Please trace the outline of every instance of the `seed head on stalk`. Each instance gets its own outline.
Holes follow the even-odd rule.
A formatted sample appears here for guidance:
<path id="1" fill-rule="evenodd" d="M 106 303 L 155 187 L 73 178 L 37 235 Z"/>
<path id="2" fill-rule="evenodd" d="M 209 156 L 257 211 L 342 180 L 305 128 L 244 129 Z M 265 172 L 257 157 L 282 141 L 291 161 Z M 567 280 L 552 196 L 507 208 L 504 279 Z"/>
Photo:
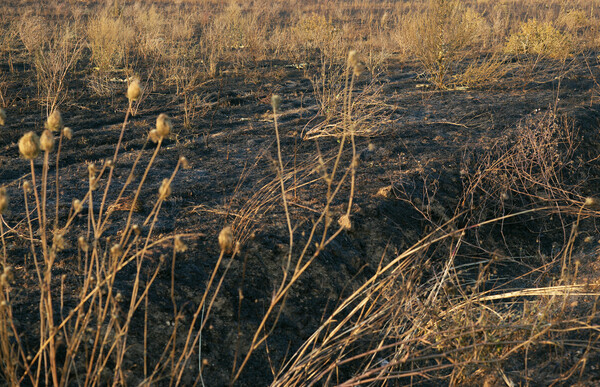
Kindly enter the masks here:
<path id="1" fill-rule="evenodd" d="M 48 116 L 45 127 L 49 130 L 53 132 L 60 132 L 64 127 L 64 125 L 61 113 L 58 109 L 56 109 Z"/>
<path id="2" fill-rule="evenodd" d="M 21 137 L 18 143 L 19 150 L 22 156 L 28 160 L 32 160 L 36 158 L 39 154 L 40 150 L 40 140 L 37 134 L 36 135 L 32 130 Z"/>

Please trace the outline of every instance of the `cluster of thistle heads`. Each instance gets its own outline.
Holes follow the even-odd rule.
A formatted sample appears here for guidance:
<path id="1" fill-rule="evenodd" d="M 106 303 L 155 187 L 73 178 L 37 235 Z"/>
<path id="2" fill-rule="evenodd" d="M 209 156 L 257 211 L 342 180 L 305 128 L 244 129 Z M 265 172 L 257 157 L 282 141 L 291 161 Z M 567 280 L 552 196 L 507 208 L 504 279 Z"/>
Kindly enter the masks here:
<path id="1" fill-rule="evenodd" d="M 56 109 L 49 115 L 45 124 L 45 129 L 39 137 L 34 131 L 28 132 L 21 137 L 18 144 L 20 153 L 25 159 L 32 160 L 38 157 L 41 151 L 50 152 L 54 150 L 56 133 L 67 139 L 71 139 L 73 135 L 72 131 L 69 127 L 65 127 L 60 111 Z M 169 118 L 166 114 L 162 113 L 157 118 L 156 128 L 150 131 L 149 138 L 154 142 L 160 141 L 169 135 L 172 129 L 172 125 Z M 129 86 L 127 92 L 127 97 L 130 103 L 139 99 L 142 93 L 139 81 L 134 79 Z M 4 125 L 6 120 L 6 113 L 4 109 L 0 109 L 0 125 Z"/>
<path id="2" fill-rule="evenodd" d="M 40 151 L 51 152 L 54 150 L 55 141 L 55 137 L 54 133 L 58 133 L 62 136 L 68 139 L 72 138 L 73 133 L 71 129 L 64 126 L 62 116 L 59 110 L 54 110 L 48 117 L 45 124 L 45 128 L 40 137 L 35 132 L 31 131 L 22 136 L 18 144 L 19 150 L 22 156 L 27 159 L 32 160 L 38 157 Z"/>
<path id="3" fill-rule="evenodd" d="M 25 133 L 18 142 L 19 151 L 22 157 L 29 160 L 33 160 L 39 156 L 40 152 L 53 152 L 55 144 L 55 134 L 58 133 L 61 138 L 72 139 L 73 133 L 69 127 L 65 127 L 60 111 L 56 108 L 48 117 L 44 126 L 44 130 L 39 137 L 33 130 Z M 163 113 L 157 117 L 156 128 L 149 131 L 149 139 L 154 142 L 160 142 L 172 132 L 172 124 L 169 116 Z M 233 232 L 231 226 L 226 226 L 220 233 L 218 239 L 221 251 L 229 253 L 234 252 L 234 243 Z M 128 87 L 126 95 L 131 108 L 132 103 L 139 100 L 142 94 L 142 89 L 138 80 L 134 78 Z M 8 207 L 9 200 L 5 187 L 0 187 L 0 216 Z M 164 200 L 171 194 L 170 179 L 164 179 L 159 190 L 160 197 Z M 187 247 L 178 236 L 175 240 L 175 247 L 178 252 L 186 251 Z M 281 98 L 274 94 L 272 102 L 275 113 L 280 108 Z M 5 125 L 7 116 L 5 110 L 0 107 L 0 126 Z M 76 212 L 81 211 L 82 207 L 81 201 L 77 199 L 72 203 Z M 80 237 L 78 243 L 84 250 L 88 249 L 86 238 Z M 180 159 L 181 166 L 186 169 L 190 167 L 187 159 L 183 155 Z M 119 245 L 114 245 L 110 252 L 114 256 L 120 254 Z M 30 183 L 25 181 L 24 190 L 30 191 Z M 94 169 L 93 163 L 87 167 Z M 90 170 L 90 175 L 95 171 Z"/>

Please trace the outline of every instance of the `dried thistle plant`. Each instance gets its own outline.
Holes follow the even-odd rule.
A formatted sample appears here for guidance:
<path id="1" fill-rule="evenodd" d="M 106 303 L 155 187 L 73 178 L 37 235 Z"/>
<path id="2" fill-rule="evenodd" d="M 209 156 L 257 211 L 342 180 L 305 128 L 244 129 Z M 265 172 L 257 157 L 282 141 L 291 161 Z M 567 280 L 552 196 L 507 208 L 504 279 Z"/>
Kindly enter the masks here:
<path id="1" fill-rule="evenodd" d="M 59 110 L 55 109 L 48 117 L 45 126 L 45 128 L 53 132 L 60 132 L 64 127 L 62 116 Z"/>
<path id="2" fill-rule="evenodd" d="M 28 160 L 32 160 L 36 158 L 39 154 L 40 150 L 40 140 L 37 134 L 36 135 L 32 130 L 21 137 L 18 143 L 19 150 L 22 156 Z"/>
<path id="3" fill-rule="evenodd" d="M 172 192 L 169 179 L 165 178 L 166 179 L 163 179 L 162 183 L 159 189 L 159 196 L 161 200 L 163 200 L 167 198 Z"/>
<path id="4" fill-rule="evenodd" d="M 219 245 L 221 249 L 221 252 L 226 253 L 231 253 L 233 250 L 233 245 L 234 245 L 232 228 L 229 226 L 224 227 L 219 234 L 218 239 Z"/>
<path id="5" fill-rule="evenodd" d="M 127 91 L 127 98 L 131 101 L 137 101 L 139 98 L 141 94 L 141 88 L 138 80 L 134 79 L 130 84 Z"/>
<path id="6" fill-rule="evenodd" d="M 43 151 L 47 152 L 51 152 L 54 150 L 55 140 L 54 136 L 50 130 L 46 129 L 42 134 L 40 138 L 40 149 Z"/>
<path id="7" fill-rule="evenodd" d="M 164 113 L 162 113 L 158 116 L 156 126 L 156 133 L 160 139 L 167 137 L 170 133 L 172 129 L 172 125 L 170 120 L 168 116 Z"/>

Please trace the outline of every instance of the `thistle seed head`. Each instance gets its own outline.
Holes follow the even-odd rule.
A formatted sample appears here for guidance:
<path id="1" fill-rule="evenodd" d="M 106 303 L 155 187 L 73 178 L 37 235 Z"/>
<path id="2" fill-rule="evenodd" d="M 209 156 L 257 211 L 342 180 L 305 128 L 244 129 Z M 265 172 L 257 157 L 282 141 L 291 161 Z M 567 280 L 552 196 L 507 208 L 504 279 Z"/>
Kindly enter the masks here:
<path id="1" fill-rule="evenodd" d="M 78 239 L 78 245 L 81 250 L 85 252 L 88 252 L 89 249 L 89 245 L 85 237 L 81 236 Z"/>
<path id="2" fill-rule="evenodd" d="M 597 207 L 599 203 L 598 200 L 598 199 L 591 197 L 587 197 L 585 200 L 584 205 L 587 207 Z"/>
<path id="3" fill-rule="evenodd" d="M 40 149 L 46 152 L 52 152 L 54 148 L 55 143 L 55 139 L 54 136 L 50 130 L 46 129 L 47 130 L 44 130 L 40 138 Z"/>
<path id="4" fill-rule="evenodd" d="M 63 120 L 60 111 L 56 108 L 47 119 L 46 124 L 46 129 L 47 129 L 53 132 L 60 131 L 64 128 Z"/>
<path id="5" fill-rule="evenodd" d="M 188 249 L 187 245 L 183 241 L 180 236 L 177 236 L 176 235 L 174 244 L 175 252 L 180 253 L 184 252 Z"/>
<path id="6" fill-rule="evenodd" d="M 139 98 L 141 94 L 141 88 L 138 80 L 134 79 L 130 84 L 127 91 L 127 98 L 131 101 L 137 101 Z"/>
<path id="7" fill-rule="evenodd" d="M 189 161 L 188 160 L 185 156 L 181 156 L 179 159 L 179 161 L 181 165 L 184 169 L 189 169 L 190 167 Z"/>
<path id="8" fill-rule="evenodd" d="M 27 194 L 31 192 L 31 183 L 27 180 L 25 180 L 22 187 L 24 192 Z"/>
<path id="9" fill-rule="evenodd" d="M 227 253 L 231 253 L 233 250 L 233 235 L 232 228 L 229 226 L 224 227 L 219 234 L 218 239 L 219 245 L 221 249 L 222 252 Z"/>
<path id="10" fill-rule="evenodd" d="M 275 94 L 273 94 L 271 98 L 271 103 L 273 110 L 274 113 L 276 113 L 279 111 L 282 101 L 281 97 L 279 95 Z"/>
<path id="11" fill-rule="evenodd" d="M 71 140 L 73 136 L 73 132 L 71 128 L 67 127 L 66 126 L 63 130 L 63 136 L 68 139 Z"/>
<path id="12" fill-rule="evenodd" d="M 160 199 L 165 199 L 172 193 L 169 179 L 164 178 L 166 179 L 163 179 L 162 183 L 159 189 L 159 195 Z"/>
<path id="13" fill-rule="evenodd" d="M 7 210 L 9 203 L 9 198 L 5 187 L 1 187 L 0 190 L 0 215 L 5 214 L 3 213 Z"/>
<path id="14" fill-rule="evenodd" d="M 80 200 L 78 199 L 74 199 L 73 202 L 73 208 L 75 213 L 78 213 L 82 211 L 83 206 Z"/>
<path id="15" fill-rule="evenodd" d="M 87 168 L 88 166 L 88 172 L 90 180 L 94 179 L 95 178 L 98 171 L 98 170 L 95 164 L 93 163 L 88 163 Z"/>
<path id="16" fill-rule="evenodd" d="M 352 224 L 349 215 L 343 215 L 338 219 L 338 223 L 340 227 L 344 230 L 348 231 L 352 229 Z"/>
<path id="17" fill-rule="evenodd" d="M 31 131 L 21 137 L 18 144 L 19 150 L 22 156 L 27 159 L 32 160 L 36 158 L 39 154 L 40 150 L 40 140 L 37 134 Z"/>
<path id="18" fill-rule="evenodd" d="M 66 244 L 64 236 L 65 231 L 58 231 L 54 234 L 53 239 L 53 246 L 55 250 L 56 251 L 60 251 L 65 249 L 66 248 Z"/>
<path id="19" fill-rule="evenodd" d="M 132 227 L 133 232 L 137 235 L 135 236 L 140 236 L 141 234 L 141 229 L 139 225 L 135 224 Z"/>
<path id="20" fill-rule="evenodd" d="M 158 138 L 163 138 L 169 135 L 171 131 L 172 127 L 172 126 L 171 122 L 169 118 L 165 113 L 161 113 L 158 117 L 157 119 L 156 128 L 156 134 L 160 137 Z"/>
<path id="21" fill-rule="evenodd" d="M 7 116 L 5 110 L 2 108 L 0 108 L 0 126 L 4 126 L 6 121 Z"/>
<path id="22" fill-rule="evenodd" d="M 160 138 L 156 129 L 152 129 L 149 133 L 149 138 L 153 143 L 157 143 L 160 139 Z"/>
<path id="23" fill-rule="evenodd" d="M 117 243 L 118 244 L 115 244 L 111 247 L 110 252 L 112 258 L 119 258 L 123 253 L 123 251 L 121 245 Z"/>

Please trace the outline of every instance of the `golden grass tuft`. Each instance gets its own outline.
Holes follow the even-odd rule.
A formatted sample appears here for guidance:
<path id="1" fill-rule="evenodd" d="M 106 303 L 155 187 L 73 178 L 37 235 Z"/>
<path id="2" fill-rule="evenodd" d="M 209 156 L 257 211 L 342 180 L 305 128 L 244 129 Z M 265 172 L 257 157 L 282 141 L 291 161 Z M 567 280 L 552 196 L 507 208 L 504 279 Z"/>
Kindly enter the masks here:
<path id="1" fill-rule="evenodd" d="M 521 24 L 518 32 L 510 36 L 505 48 L 505 52 L 511 54 L 520 54 L 544 56 L 555 59 L 561 59 L 569 56 L 572 52 L 572 43 L 570 37 L 565 33 L 561 32 L 550 22 L 541 22 L 535 19 L 531 19 Z"/>

